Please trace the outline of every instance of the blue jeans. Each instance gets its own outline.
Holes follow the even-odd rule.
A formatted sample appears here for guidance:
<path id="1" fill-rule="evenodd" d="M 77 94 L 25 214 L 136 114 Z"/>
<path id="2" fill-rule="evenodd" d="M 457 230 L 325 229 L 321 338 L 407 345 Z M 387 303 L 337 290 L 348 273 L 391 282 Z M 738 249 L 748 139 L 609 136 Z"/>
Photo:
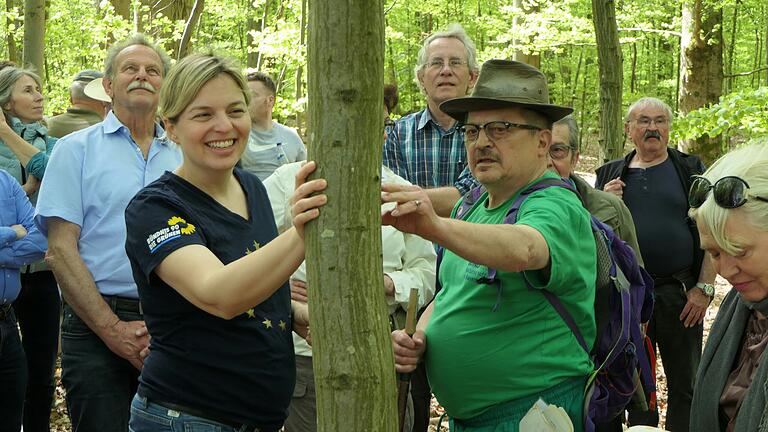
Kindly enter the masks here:
<path id="1" fill-rule="evenodd" d="M 67 407 L 74 432 L 127 432 L 131 400 L 137 389 L 139 372 L 126 360 L 113 353 L 95 333 L 76 315 L 70 307 L 65 305 L 62 326 L 62 381 L 66 390 Z M 142 316 L 138 312 L 122 310 L 112 307 L 120 320 L 129 321 L 141 320 Z"/>
<path id="2" fill-rule="evenodd" d="M 13 305 L 22 335 L 22 342 L 27 358 L 28 379 L 25 399 L 23 424 L 25 432 L 50 432 L 49 422 L 55 386 L 54 381 L 54 371 L 58 348 L 61 310 L 61 301 L 57 283 L 51 271 L 41 271 L 33 273 L 21 273 L 22 290 Z"/>
<path id="3" fill-rule="evenodd" d="M 136 394 L 131 402 L 129 432 L 231 432 L 250 431 L 259 432 L 259 429 L 247 428 L 235 428 L 218 422 L 195 416 L 182 412 L 169 409 L 148 401 L 145 397 Z"/>
<path id="4" fill-rule="evenodd" d="M 16 320 L 13 310 L 4 306 L 0 306 L 0 356 L 0 432 L 18 432 L 21 428 L 24 399 L 27 377 L 27 368 L 25 356 L 20 339 Z"/>

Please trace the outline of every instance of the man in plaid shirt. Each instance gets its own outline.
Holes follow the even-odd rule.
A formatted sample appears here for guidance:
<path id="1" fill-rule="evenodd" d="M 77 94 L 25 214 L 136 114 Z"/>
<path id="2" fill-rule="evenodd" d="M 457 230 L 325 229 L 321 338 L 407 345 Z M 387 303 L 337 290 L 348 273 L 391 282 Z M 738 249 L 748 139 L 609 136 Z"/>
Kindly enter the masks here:
<path id="1" fill-rule="evenodd" d="M 463 136 L 457 129 L 457 122 L 438 108 L 441 103 L 449 99 L 464 96 L 470 92 L 478 76 L 478 67 L 475 45 L 460 25 L 455 24 L 448 27 L 445 31 L 434 33 L 425 40 L 419 54 L 415 70 L 417 81 L 427 100 L 427 109 L 402 117 L 389 132 L 384 148 L 383 163 L 401 177 L 423 188 L 432 188 L 429 195 L 435 209 L 439 214 L 448 214 L 457 200 L 476 183 L 466 166 L 466 153 Z"/>

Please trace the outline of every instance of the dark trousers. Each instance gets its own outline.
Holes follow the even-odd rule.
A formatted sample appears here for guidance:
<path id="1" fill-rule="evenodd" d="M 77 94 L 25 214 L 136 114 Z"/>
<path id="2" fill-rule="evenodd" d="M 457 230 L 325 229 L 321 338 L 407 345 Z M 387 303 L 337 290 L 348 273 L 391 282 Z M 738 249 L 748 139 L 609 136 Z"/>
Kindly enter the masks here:
<path id="1" fill-rule="evenodd" d="M 425 363 L 421 362 L 411 376 L 411 396 L 413 400 L 414 411 L 413 416 L 413 432 L 426 432 L 430 421 L 431 399 L 431 389 L 427 377 Z"/>
<path id="2" fill-rule="evenodd" d="M 648 335 L 653 346 L 657 347 L 662 360 L 667 382 L 667 391 L 668 397 L 665 429 L 674 432 L 687 432 L 689 428 L 689 420 L 695 376 L 701 359 L 703 330 L 702 324 L 689 328 L 684 327 L 679 317 L 687 301 L 686 294 L 682 284 L 677 282 L 655 285 L 655 304 L 652 318 L 648 327 Z M 629 418 L 630 424 L 649 424 L 655 415 L 658 423 L 658 413 L 650 412 L 630 412 Z"/>
<path id="3" fill-rule="evenodd" d="M 0 305 L 0 432 L 17 432 L 21 429 L 23 412 L 24 396 L 27 378 L 27 369 L 25 356 L 20 339 L 14 311 L 6 305 Z"/>
<path id="4" fill-rule="evenodd" d="M 24 407 L 23 427 L 25 432 L 50 432 L 50 416 L 55 388 L 54 371 L 58 349 L 61 308 L 61 299 L 55 278 L 51 270 L 32 273 L 21 273 L 22 289 L 13 306 L 16 313 L 22 336 L 22 341 L 27 360 L 28 377 Z"/>
<path id="5" fill-rule="evenodd" d="M 74 432 L 124 432 L 128 430 L 131 402 L 137 388 L 139 371 L 126 360 L 114 354 L 94 332 L 74 313 L 70 307 L 65 305 L 62 327 L 62 381 L 66 390 L 67 407 Z M 114 308 L 117 315 L 121 320 L 128 321 L 142 320 L 142 316 L 136 311 L 127 311 Z"/>

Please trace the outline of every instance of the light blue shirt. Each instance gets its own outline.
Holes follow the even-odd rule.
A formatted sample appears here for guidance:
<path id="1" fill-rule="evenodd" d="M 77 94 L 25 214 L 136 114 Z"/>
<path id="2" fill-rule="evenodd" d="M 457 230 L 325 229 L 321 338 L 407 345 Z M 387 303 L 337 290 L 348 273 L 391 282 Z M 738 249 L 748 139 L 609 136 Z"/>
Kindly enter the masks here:
<path id="1" fill-rule="evenodd" d="M 47 218 L 57 217 L 80 226 L 79 253 L 90 271 L 101 294 L 133 298 L 139 298 L 125 249 L 126 230 L 124 212 L 129 202 L 138 191 L 161 176 L 167 170 L 173 170 L 180 165 L 182 158 L 179 147 L 165 140 L 157 138 L 163 135 L 162 127 L 156 125 L 155 138 L 152 143 L 146 161 L 126 127 L 110 112 L 103 122 L 73 133 L 59 140 L 49 160 L 39 194 L 35 217 L 35 221 L 40 230 L 47 235 Z"/>

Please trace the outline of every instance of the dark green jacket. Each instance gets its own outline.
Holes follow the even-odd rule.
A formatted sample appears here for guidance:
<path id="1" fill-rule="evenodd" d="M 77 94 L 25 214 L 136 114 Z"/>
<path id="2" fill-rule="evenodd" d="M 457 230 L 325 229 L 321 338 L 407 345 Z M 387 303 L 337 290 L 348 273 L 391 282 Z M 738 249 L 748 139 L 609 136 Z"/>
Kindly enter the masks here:
<path id="1" fill-rule="evenodd" d="M 594 188 L 579 176 L 573 174 L 569 177 L 573 182 L 581 198 L 586 209 L 599 220 L 611 227 L 617 236 L 624 241 L 634 250 L 639 264 L 644 265 L 637 240 L 636 232 L 633 219 L 629 210 L 620 198 L 615 195 Z"/>

